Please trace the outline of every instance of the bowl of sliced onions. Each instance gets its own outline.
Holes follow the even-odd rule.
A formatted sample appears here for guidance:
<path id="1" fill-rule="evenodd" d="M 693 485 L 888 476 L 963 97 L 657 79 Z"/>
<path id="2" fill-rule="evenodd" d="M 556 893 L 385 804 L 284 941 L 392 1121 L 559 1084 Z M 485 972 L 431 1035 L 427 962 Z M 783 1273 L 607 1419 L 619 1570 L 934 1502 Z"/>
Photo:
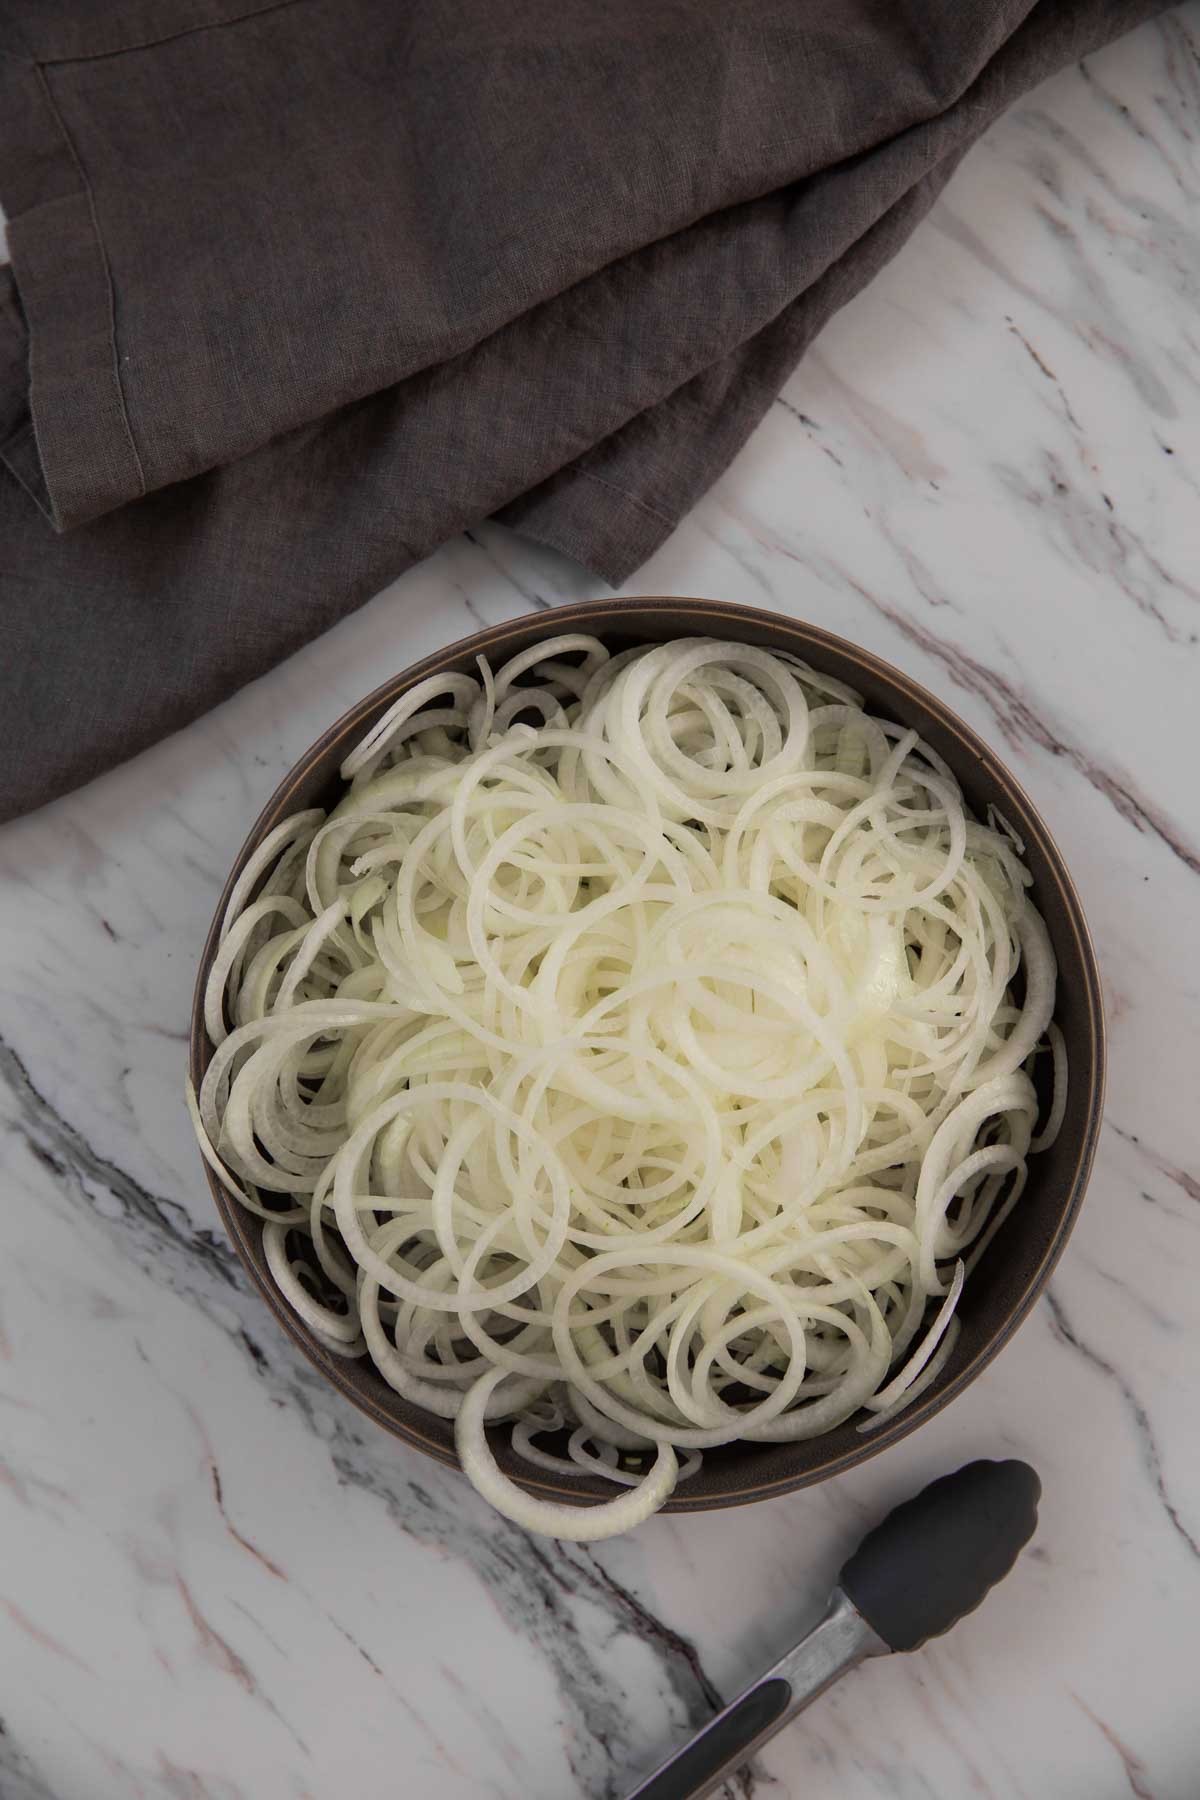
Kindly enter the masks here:
<path id="1" fill-rule="evenodd" d="M 576 1540 L 609 1537 L 652 1514 L 737 1504 L 795 1489 L 851 1467 L 912 1430 L 963 1391 L 1019 1325 L 1047 1280 L 1081 1205 L 1099 1128 L 1105 1067 L 1100 982 L 1081 906 L 1058 851 L 1028 798 L 990 750 L 941 701 L 862 649 L 797 621 L 715 601 L 648 600 L 590 603 L 499 624 L 396 675 L 337 722 L 298 762 L 251 830 L 222 894 L 196 982 L 188 1100 L 217 1206 L 245 1267 L 281 1324 L 340 1392 L 407 1443 L 464 1471 L 493 1506 L 529 1529 Z"/>

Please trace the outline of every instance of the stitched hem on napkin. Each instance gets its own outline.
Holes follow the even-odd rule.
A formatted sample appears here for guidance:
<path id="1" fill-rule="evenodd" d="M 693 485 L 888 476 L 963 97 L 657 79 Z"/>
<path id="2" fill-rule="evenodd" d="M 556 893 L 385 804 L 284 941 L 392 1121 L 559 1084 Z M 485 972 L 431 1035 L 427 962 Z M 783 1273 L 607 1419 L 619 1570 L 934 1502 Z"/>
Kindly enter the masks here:
<path id="1" fill-rule="evenodd" d="M 9 249 L 23 313 L 24 331 L 8 319 L 0 354 L 7 359 L 0 373 L 0 387 L 10 392 L 16 380 L 24 390 L 24 403 L 0 418 L 0 457 L 59 531 L 144 495 L 146 483 L 127 414 L 121 382 L 118 325 L 107 257 L 97 224 L 91 191 L 41 64 L 0 55 L 0 202 L 8 219 Z"/>

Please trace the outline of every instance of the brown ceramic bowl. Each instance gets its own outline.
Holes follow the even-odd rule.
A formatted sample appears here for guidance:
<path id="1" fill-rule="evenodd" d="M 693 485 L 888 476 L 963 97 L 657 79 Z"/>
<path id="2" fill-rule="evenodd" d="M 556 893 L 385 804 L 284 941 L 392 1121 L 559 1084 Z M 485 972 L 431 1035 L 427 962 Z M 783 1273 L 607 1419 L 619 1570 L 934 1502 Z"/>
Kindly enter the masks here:
<path id="1" fill-rule="evenodd" d="M 853 1419 L 813 1441 L 774 1445 L 740 1444 L 706 1452 L 702 1470 L 668 1502 L 667 1511 L 682 1512 L 734 1505 L 794 1490 L 849 1469 L 911 1433 L 960 1394 L 989 1363 L 1028 1314 L 1058 1260 L 1083 1199 L 1101 1121 L 1105 1056 L 1100 980 L 1081 905 L 1060 853 L 1027 796 L 993 753 L 946 705 L 904 675 L 844 640 L 793 619 L 718 601 L 651 598 L 594 602 L 518 618 L 451 645 L 391 678 L 342 717 L 301 757 L 254 824 L 233 866 L 201 958 L 191 1029 L 191 1077 L 198 1087 L 212 1052 L 203 1024 L 202 997 L 229 891 L 257 844 L 280 820 L 300 808 L 331 805 L 339 791 L 338 767 L 349 750 L 403 691 L 422 678 L 447 670 L 473 670 L 479 652 L 501 661 L 541 638 L 572 630 L 593 633 L 613 647 L 699 635 L 737 640 L 795 653 L 821 671 L 852 685 L 876 714 L 914 727 L 952 766 L 977 817 L 995 804 L 1024 840 L 1035 900 L 1049 929 L 1060 968 L 1057 1019 L 1066 1041 L 1071 1076 L 1065 1121 L 1054 1147 L 1031 1160 L 1027 1190 L 973 1273 L 958 1310 L 962 1328 L 953 1355 L 936 1383 L 907 1411 L 872 1435 L 858 1435 Z M 366 1357 L 354 1363 L 333 1358 L 312 1338 L 281 1298 L 267 1273 L 259 1223 L 229 1198 L 209 1174 L 214 1199 L 245 1268 L 282 1326 L 336 1389 L 402 1441 L 449 1465 L 456 1465 L 451 1426 L 406 1402 L 386 1384 Z M 592 1479 L 549 1476 L 514 1458 L 502 1430 L 494 1441 L 500 1465 L 529 1492 L 576 1501 L 612 1496 L 612 1487 Z"/>

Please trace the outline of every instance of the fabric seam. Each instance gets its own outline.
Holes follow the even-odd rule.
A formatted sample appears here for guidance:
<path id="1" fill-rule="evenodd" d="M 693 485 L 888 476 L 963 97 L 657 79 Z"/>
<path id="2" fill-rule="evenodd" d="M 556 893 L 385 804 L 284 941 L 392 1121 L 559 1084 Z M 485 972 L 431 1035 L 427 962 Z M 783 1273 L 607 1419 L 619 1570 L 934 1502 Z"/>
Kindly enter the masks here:
<path id="1" fill-rule="evenodd" d="M 260 4 L 228 17 L 197 23 L 163 35 L 118 46 L 111 49 L 71 56 L 48 56 L 41 58 L 40 67 L 60 67 L 107 59 L 157 47 L 206 31 L 222 29 L 301 4 L 304 0 L 267 0 L 267 4 Z"/>
<path id="2" fill-rule="evenodd" d="M 673 528 L 678 522 L 651 504 L 608 479 L 578 465 L 574 472 L 631 504 L 657 523 Z M 570 469 L 572 465 L 566 464 L 563 469 Z M 663 402 L 672 396 L 666 395 Z"/>
<path id="3" fill-rule="evenodd" d="M 126 441 L 137 473 L 140 497 L 147 493 L 146 473 L 134 438 L 121 372 L 117 341 L 115 290 L 110 262 L 100 227 L 93 189 L 73 139 L 54 98 L 43 64 L 34 64 L 43 95 L 65 143 L 86 194 L 93 236 L 103 269 L 108 305 L 108 341 L 112 375 L 115 384 Z"/>

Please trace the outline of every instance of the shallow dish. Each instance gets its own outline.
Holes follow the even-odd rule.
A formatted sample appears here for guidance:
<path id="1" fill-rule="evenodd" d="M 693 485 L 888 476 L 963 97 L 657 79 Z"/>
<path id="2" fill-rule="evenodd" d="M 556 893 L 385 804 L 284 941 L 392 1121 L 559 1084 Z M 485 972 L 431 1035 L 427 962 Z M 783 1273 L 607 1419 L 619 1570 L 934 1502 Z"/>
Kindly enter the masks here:
<path id="1" fill-rule="evenodd" d="M 789 618 L 717 601 L 649 598 L 589 603 L 511 620 L 447 647 L 393 677 L 344 715 L 297 761 L 252 828 L 229 876 L 201 957 L 191 1028 L 191 1076 L 198 1089 L 212 1052 L 203 1023 L 203 994 L 229 892 L 258 844 L 279 822 L 300 808 L 331 805 L 342 790 L 337 770 L 348 752 L 392 703 L 415 682 L 448 670 L 473 671 L 479 653 L 500 662 L 543 638 L 569 631 L 592 633 L 614 648 L 691 636 L 723 638 L 790 652 L 858 690 L 870 712 L 915 728 L 951 766 L 977 818 L 995 806 L 1022 839 L 1034 882 L 1032 894 L 1049 931 L 1060 969 L 1056 1019 L 1064 1035 L 1070 1076 L 1065 1118 L 1054 1146 L 1031 1159 L 1027 1189 L 974 1271 L 959 1307 L 961 1335 L 941 1376 L 910 1408 L 876 1431 L 862 1436 L 851 1420 L 818 1438 L 783 1444 L 736 1444 L 706 1452 L 701 1470 L 668 1500 L 666 1511 L 682 1512 L 739 1504 L 797 1489 L 849 1469 L 915 1430 L 956 1396 L 983 1370 L 1024 1319 L 1052 1273 L 1082 1203 L 1098 1135 L 1103 1096 L 1105 1054 L 1100 985 L 1095 957 L 1077 893 L 1055 844 L 1027 796 L 989 748 L 940 700 L 882 661 L 836 636 Z M 338 1390 L 401 1440 L 447 1464 L 456 1465 L 451 1425 L 400 1398 L 366 1358 L 351 1362 L 333 1357 L 318 1344 L 281 1298 L 266 1268 L 260 1223 L 227 1195 L 206 1169 L 217 1207 L 246 1270 L 287 1332 Z M 612 1497 L 612 1487 L 589 1476 L 549 1476 L 512 1455 L 502 1430 L 493 1442 L 502 1469 L 530 1493 L 576 1501 Z"/>

